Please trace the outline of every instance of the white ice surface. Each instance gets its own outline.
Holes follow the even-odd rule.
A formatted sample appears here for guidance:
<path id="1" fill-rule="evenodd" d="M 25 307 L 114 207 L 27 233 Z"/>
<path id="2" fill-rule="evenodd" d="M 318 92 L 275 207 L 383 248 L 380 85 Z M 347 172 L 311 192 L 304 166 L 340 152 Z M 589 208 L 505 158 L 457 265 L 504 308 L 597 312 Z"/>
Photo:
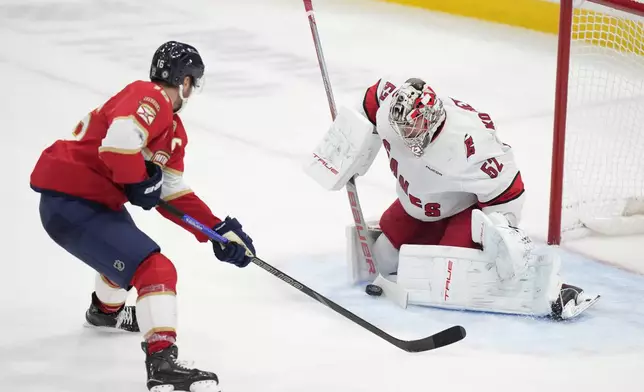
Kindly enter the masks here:
<path id="1" fill-rule="evenodd" d="M 253 265 L 243 270 L 217 262 L 209 248 L 157 214 L 130 208 L 139 226 L 156 239 L 179 271 L 179 340 L 181 355 L 220 375 L 225 391 L 405 391 L 640 391 L 644 390 L 644 277 L 566 253 L 563 271 L 568 280 L 604 297 L 577 322 L 559 324 L 517 317 L 412 308 L 404 312 L 383 299 L 373 299 L 346 283 L 344 267 L 344 227 L 352 221 L 344 192 L 326 193 L 304 175 L 297 160 L 307 153 L 328 126 L 330 116 L 303 6 L 298 0 L 70 1 L 3 0 L 0 4 L 0 71 L 4 86 L 0 100 L 3 227 L 0 242 L 4 249 L 2 281 L 5 294 L 0 297 L 0 391 L 145 391 L 145 373 L 138 335 L 100 335 L 81 326 L 93 283 L 93 271 L 58 248 L 43 231 L 38 216 L 38 195 L 29 189 L 29 175 L 42 149 L 58 138 L 65 137 L 84 114 L 131 81 L 146 78 L 152 52 L 163 41 L 174 38 L 195 44 L 205 56 L 208 79 L 204 93 L 192 100 L 182 116 L 190 135 L 186 179 L 217 214 L 237 216 L 254 239 L 260 257 L 386 330 L 405 338 L 419 338 L 456 323 L 468 329 L 467 339 L 455 345 L 423 354 L 407 354 L 383 342 Z M 544 239 L 546 231 L 556 47 L 555 37 L 385 4 L 361 1 L 315 0 L 320 32 L 337 101 L 346 102 L 382 75 L 427 77 L 437 88 L 492 114 L 504 140 L 515 147 L 529 195 L 523 225 L 536 238 Z M 377 217 L 395 197 L 393 180 L 381 153 L 368 176 L 357 180 L 363 207 L 368 217 Z M 621 263 L 618 252 L 630 260 L 629 269 L 644 271 L 638 237 L 621 243 L 587 240 L 583 250 L 597 249 L 608 263 Z"/>

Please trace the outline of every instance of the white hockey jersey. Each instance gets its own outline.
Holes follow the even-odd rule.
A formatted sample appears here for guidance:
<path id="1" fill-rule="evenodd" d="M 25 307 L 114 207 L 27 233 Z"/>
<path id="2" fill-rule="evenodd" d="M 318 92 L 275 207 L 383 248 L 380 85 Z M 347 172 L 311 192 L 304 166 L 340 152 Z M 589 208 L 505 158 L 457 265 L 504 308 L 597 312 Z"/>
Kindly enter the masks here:
<path id="1" fill-rule="evenodd" d="M 362 103 L 361 112 L 375 125 L 389 158 L 390 168 L 397 181 L 397 194 L 406 212 L 420 221 L 435 221 L 452 216 L 476 204 L 486 213 L 503 212 L 513 226 L 519 221 L 524 198 L 524 186 L 510 146 L 501 142 L 497 136 L 494 122 L 488 114 L 479 112 L 465 102 L 449 97 L 441 96 L 446 112 L 446 121 L 437 131 L 421 157 L 415 156 L 391 126 L 388 119 L 392 93 L 397 88 L 392 82 L 382 79 L 367 90 Z"/>

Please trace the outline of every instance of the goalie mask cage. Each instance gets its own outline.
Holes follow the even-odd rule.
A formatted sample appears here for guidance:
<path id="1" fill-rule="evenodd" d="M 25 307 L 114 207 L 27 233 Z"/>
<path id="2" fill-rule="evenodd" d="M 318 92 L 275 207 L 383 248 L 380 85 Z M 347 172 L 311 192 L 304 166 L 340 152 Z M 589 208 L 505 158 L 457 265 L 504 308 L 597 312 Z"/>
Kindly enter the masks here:
<path id="1" fill-rule="evenodd" d="M 548 237 L 548 244 L 558 244 L 563 240 L 581 237 L 593 232 L 605 235 L 644 234 L 644 0 L 561 0 L 556 86 L 555 110 Z"/>

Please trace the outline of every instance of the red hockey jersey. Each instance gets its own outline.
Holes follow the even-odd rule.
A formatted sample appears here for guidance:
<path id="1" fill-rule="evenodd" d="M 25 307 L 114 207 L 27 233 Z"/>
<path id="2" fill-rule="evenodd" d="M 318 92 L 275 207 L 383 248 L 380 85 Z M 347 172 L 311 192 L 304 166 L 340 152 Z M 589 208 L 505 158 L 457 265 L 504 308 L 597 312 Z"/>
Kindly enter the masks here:
<path id="1" fill-rule="evenodd" d="M 58 140 L 43 151 L 31 175 L 31 186 L 38 191 L 52 191 L 100 203 L 111 209 L 120 210 L 127 201 L 122 184 L 134 183 L 144 180 L 147 176 L 144 160 L 154 161 L 164 168 L 162 198 L 211 228 L 221 220 L 211 212 L 206 204 L 195 195 L 183 180 L 184 165 L 183 160 L 188 141 L 186 132 L 179 116 L 173 113 L 171 101 L 163 89 L 153 82 L 137 81 L 128 85 L 104 104 L 87 114 L 74 129 L 71 140 Z M 190 231 L 202 242 L 207 241 L 207 237 L 181 222 L 162 209 L 157 209 L 161 214 Z"/>

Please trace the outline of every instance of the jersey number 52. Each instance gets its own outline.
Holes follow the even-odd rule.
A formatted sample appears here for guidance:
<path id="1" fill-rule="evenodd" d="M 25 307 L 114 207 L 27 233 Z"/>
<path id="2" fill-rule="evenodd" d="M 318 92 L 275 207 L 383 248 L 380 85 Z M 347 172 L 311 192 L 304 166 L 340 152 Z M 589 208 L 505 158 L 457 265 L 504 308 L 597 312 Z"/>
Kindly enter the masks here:
<path id="1" fill-rule="evenodd" d="M 496 158 L 490 158 L 485 162 L 481 165 L 480 169 L 484 172 L 490 176 L 490 178 L 496 178 L 502 170 L 504 166 L 502 165 L 504 164 L 499 163 Z"/>

